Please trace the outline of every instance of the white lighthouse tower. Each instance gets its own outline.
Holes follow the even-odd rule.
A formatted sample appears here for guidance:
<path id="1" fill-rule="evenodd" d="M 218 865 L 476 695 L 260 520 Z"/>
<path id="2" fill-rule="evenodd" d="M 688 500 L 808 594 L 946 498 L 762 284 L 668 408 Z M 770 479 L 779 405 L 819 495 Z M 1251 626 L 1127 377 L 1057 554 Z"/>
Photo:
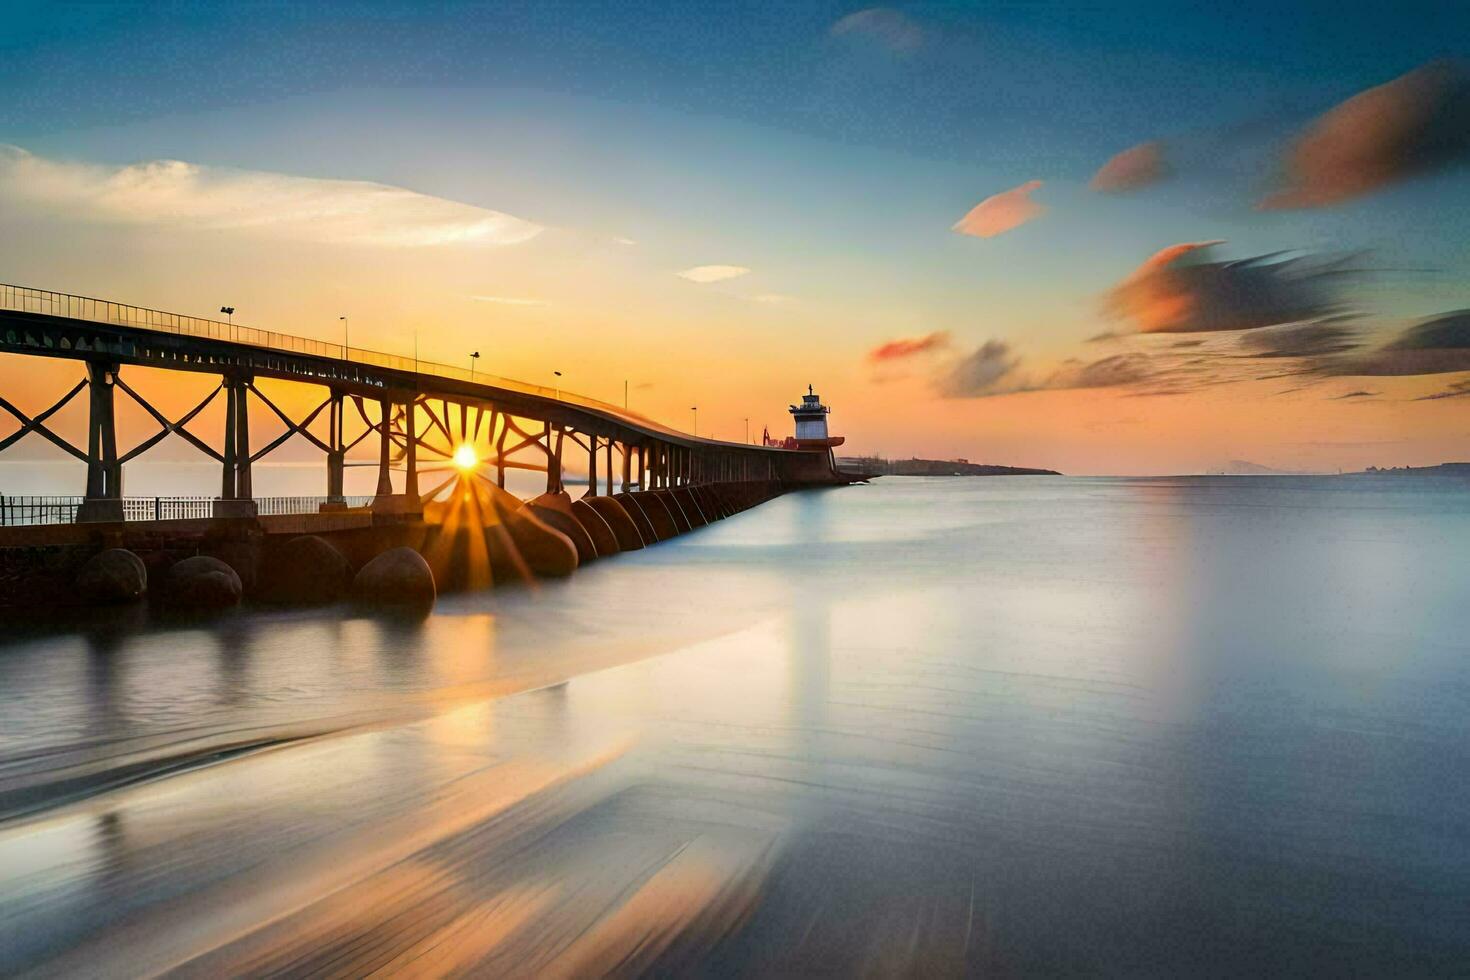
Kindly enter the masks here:
<path id="1" fill-rule="evenodd" d="M 844 443 L 844 437 L 830 437 L 828 431 L 828 416 L 831 408 L 822 404 L 819 396 L 814 393 L 813 386 L 809 385 L 808 394 L 802 397 L 801 405 L 790 405 L 789 410 L 795 421 L 795 437 L 796 449 L 829 449 Z"/>

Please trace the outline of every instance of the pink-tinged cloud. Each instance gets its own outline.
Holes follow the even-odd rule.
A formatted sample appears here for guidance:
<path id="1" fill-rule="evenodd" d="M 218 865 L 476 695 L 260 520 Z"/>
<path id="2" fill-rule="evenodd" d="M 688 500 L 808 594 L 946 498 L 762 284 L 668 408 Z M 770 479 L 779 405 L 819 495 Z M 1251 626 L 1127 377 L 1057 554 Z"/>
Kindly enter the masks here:
<path id="1" fill-rule="evenodd" d="M 937 350 L 947 347 L 950 342 L 949 334 L 944 331 L 938 331 L 920 337 L 895 339 L 884 343 L 870 351 L 867 356 L 870 361 L 877 363 L 894 361 Z"/>
<path id="2" fill-rule="evenodd" d="M 952 227 L 953 231 L 977 237 L 990 238 L 1020 226 L 1042 215 L 1046 211 L 1045 207 L 1031 200 L 1031 195 L 1043 185 L 1041 180 L 1031 180 L 1015 188 L 992 196 L 980 202 Z"/>
<path id="3" fill-rule="evenodd" d="M 1162 144 L 1157 141 L 1149 141 L 1122 151 L 1107 161 L 1092 178 L 1090 184 L 1091 190 L 1107 193 L 1126 193 L 1156 183 L 1168 176 L 1170 171 L 1165 161 Z"/>
<path id="4" fill-rule="evenodd" d="M 1180 243 L 1158 251 L 1106 296 L 1105 306 L 1110 315 L 1131 321 L 1140 333 L 1184 333 L 1248 330 L 1278 325 L 1315 322 L 1348 312 L 1339 298 L 1340 288 L 1356 271 L 1346 267 L 1347 259 L 1279 258 L 1267 255 L 1232 261 L 1208 261 L 1208 251 L 1220 241 Z"/>
<path id="5" fill-rule="evenodd" d="M 1290 148 L 1285 163 L 1285 186 L 1259 203 L 1262 209 L 1293 209 L 1322 207 L 1357 198 L 1389 184 L 1470 158 L 1470 74 L 1458 63 L 1438 60 L 1346 100 L 1314 121 Z"/>

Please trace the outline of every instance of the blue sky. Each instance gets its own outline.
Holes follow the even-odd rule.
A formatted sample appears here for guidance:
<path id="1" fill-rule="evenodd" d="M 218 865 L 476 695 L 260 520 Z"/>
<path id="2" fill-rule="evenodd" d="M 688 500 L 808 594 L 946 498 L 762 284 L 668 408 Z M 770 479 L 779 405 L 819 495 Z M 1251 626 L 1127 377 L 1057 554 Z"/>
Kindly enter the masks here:
<path id="1" fill-rule="evenodd" d="M 553 230 L 518 259 L 481 264 L 465 291 L 555 301 L 565 316 L 534 308 L 497 310 L 494 326 L 537 331 L 545 344 L 592 351 L 578 373 L 604 388 L 629 371 L 602 335 L 650 319 L 650 350 L 672 333 L 696 351 L 673 360 L 659 386 L 701 368 L 696 353 L 764 352 L 787 359 L 792 377 L 746 379 L 766 401 L 814 373 L 865 411 L 849 412 L 863 447 L 897 447 L 912 430 L 914 400 L 934 399 L 920 375 L 874 378 L 862 355 L 888 338 L 946 333 L 961 352 L 995 339 L 1051 366 L 1091 355 L 1083 341 L 1106 328 L 1098 299 L 1154 252 L 1173 243 L 1225 239 L 1228 256 L 1366 251 L 1377 274 L 1355 284 L 1353 299 L 1371 328 L 1388 334 L 1410 320 L 1468 306 L 1470 195 L 1463 168 L 1449 167 L 1334 208 L 1262 213 L 1254 207 L 1280 170 L 1281 146 L 1332 105 L 1456 50 L 1446 45 L 1470 36 L 1470 4 L 1093 4 L 1089 3 L 909 4 L 873 10 L 852 4 L 653 4 L 13 5 L 0 47 L 0 141 L 49 160 L 117 167 L 162 158 L 213 168 L 386 184 L 519 217 Z M 208 268 L 166 273 L 173 256 L 155 240 L 108 267 L 83 215 L 70 214 L 48 247 L 0 249 L 8 267 L 51 284 L 174 307 L 230 291 L 283 327 L 307 331 L 352 292 L 346 284 L 301 313 L 250 275 L 272 267 L 236 243 L 210 238 L 231 256 L 232 278 L 211 281 Z M 1039 414 L 1104 412 L 1078 395 L 1023 393 L 973 403 L 939 399 L 924 410 L 935 426 L 912 439 L 915 452 L 978 456 L 1036 445 L 1013 424 Z M 1087 181 L 1112 154 L 1146 140 L 1165 140 L 1175 177 L 1123 198 L 1092 193 Z M 1033 179 L 1046 214 L 1001 236 L 981 240 L 949 230 L 978 201 Z M 1207 466 L 1214 454 L 1263 454 L 1289 465 L 1287 445 L 1255 451 L 1271 391 L 1231 389 L 1257 421 L 1175 454 L 1180 466 Z M 1132 452 L 1132 469 L 1170 468 L 1168 456 L 1125 437 L 1091 456 L 1066 437 L 1060 420 L 1039 463 L 1092 469 Z M 695 290 L 671 274 L 701 264 L 730 264 L 751 273 Z M 1423 455 L 1449 451 L 1452 426 L 1440 420 L 1402 440 Z M 504 373 L 541 371 L 530 346 L 505 353 Z M 1410 425 L 1390 405 L 1370 427 L 1377 435 Z M 324 281 L 352 278 L 323 253 L 311 270 Z M 446 326 L 428 339 L 450 358 L 461 344 Z M 1327 426 L 1316 405 L 1299 411 L 1302 432 Z M 429 303 L 395 299 L 401 310 L 448 317 Z M 388 347 L 396 329 L 387 322 L 362 328 Z M 605 244 L 620 238 L 637 242 L 635 258 Z M 884 401 L 906 406 L 890 425 Z"/>

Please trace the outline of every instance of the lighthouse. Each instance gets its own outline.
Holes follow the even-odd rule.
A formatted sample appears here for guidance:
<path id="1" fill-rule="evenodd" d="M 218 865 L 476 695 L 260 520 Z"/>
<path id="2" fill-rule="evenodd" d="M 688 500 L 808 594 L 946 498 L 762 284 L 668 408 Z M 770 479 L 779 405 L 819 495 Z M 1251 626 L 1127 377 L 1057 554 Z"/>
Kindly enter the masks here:
<path id="1" fill-rule="evenodd" d="M 829 449 L 844 443 L 844 437 L 831 437 L 828 433 L 828 416 L 831 408 L 822 404 L 819 396 L 814 393 L 813 385 L 809 385 L 807 394 L 803 396 L 801 405 L 790 405 L 789 410 L 795 421 L 795 449 Z"/>

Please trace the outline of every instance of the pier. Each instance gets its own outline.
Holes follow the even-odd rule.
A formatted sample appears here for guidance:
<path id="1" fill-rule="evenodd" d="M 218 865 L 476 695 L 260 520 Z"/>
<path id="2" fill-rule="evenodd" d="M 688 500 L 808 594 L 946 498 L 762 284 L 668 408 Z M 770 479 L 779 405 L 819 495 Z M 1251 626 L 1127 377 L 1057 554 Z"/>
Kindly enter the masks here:
<path id="1" fill-rule="evenodd" d="M 78 378 L 51 406 L 32 414 L 15 405 L 0 389 L 0 409 L 14 417 L 19 428 L 0 439 L 0 454 L 31 434 L 43 438 L 86 466 L 85 484 L 73 496 L 0 496 L 0 601 L 15 601 L 14 582 L 35 560 L 16 560 L 16 549 L 124 547 L 139 540 L 177 544 L 185 551 L 206 539 L 249 541 L 273 535 L 370 533 L 362 554 L 392 540 L 428 548 L 422 527 L 454 523 L 442 501 L 461 499 L 457 486 L 481 495 L 479 520 L 500 520 L 520 502 L 505 493 L 507 471 L 518 469 L 545 473 L 545 494 L 529 502 L 542 522 L 554 526 L 570 501 L 564 478 L 567 460 L 584 459 L 588 482 L 575 513 L 593 526 L 586 537 L 611 542 L 621 509 L 645 539 L 697 526 L 791 488 L 851 483 L 862 475 L 840 471 L 829 448 L 751 445 L 698 437 L 608 403 L 558 389 L 408 357 L 88 297 L 0 284 L 0 354 L 57 358 L 77 362 Z M 125 466 L 174 434 L 219 465 L 220 491 L 215 497 L 129 497 L 125 491 Z M 297 436 L 323 453 L 323 493 L 318 497 L 256 497 L 252 468 Z M 196 404 L 179 415 L 165 414 L 129 376 L 131 366 L 210 375 L 218 383 Z M 376 450 L 377 487 L 371 496 L 350 498 L 343 491 L 348 454 L 359 447 Z M 124 398 L 138 405 L 158 429 L 128 448 L 120 445 L 116 409 Z M 310 410 L 293 414 L 257 387 L 266 378 L 314 389 Z M 47 423 L 77 399 L 87 404 L 87 442 L 75 445 Z M 280 421 L 283 431 L 264 443 L 251 437 L 251 412 L 263 409 Z M 201 414 L 218 399 L 224 406 L 223 422 L 212 431 L 201 431 Z M 643 496 L 655 514 L 638 514 Z M 576 526 L 559 528 L 575 539 Z M 603 514 L 602 528 L 589 513 Z"/>

